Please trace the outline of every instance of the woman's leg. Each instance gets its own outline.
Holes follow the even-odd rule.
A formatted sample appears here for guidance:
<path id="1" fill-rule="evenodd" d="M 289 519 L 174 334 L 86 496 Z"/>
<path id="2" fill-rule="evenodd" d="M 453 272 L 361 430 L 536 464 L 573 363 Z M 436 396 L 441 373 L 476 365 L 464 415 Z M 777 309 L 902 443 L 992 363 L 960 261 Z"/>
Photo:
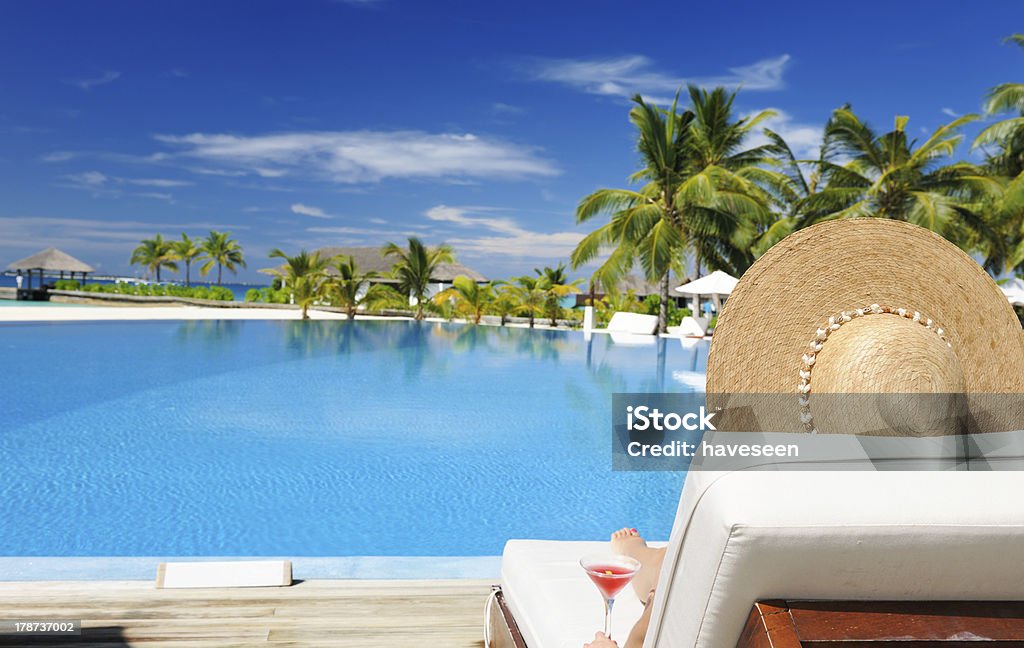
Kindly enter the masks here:
<path id="1" fill-rule="evenodd" d="M 638 597 L 642 600 L 646 600 L 648 593 L 656 587 L 666 549 L 648 547 L 646 542 L 639 534 L 636 529 L 624 528 L 612 534 L 611 539 L 611 545 L 613 552 L 634 558 L 643 565 L 632 581 L 632 585 Z"/>

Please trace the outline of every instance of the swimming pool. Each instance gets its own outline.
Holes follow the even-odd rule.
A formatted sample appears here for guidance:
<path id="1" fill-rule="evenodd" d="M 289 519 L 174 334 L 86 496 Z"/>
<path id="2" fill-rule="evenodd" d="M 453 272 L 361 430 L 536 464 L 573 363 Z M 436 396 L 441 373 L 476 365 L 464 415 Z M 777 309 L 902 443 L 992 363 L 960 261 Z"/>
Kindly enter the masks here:
<path id="1" fill-rule="evenodd" d="M 641 347 L 617 345 L 601 334 L 586 343 L 581 333 L 395 321 L 194 321 L 9 324 L 0 326 L 0 521 L 0 556 L 261 556 L 485 556 L 499 554 L 507 538 L 602 539 L 619 526 L 635 526 L 654 538 L 668 535 L 683 475 L 663 473 L 611 473 L 608 395 L 614 391 L 690 391 L 672 372 L 704 372 L 706 344 L 684 348 L 677 339 Z"/>

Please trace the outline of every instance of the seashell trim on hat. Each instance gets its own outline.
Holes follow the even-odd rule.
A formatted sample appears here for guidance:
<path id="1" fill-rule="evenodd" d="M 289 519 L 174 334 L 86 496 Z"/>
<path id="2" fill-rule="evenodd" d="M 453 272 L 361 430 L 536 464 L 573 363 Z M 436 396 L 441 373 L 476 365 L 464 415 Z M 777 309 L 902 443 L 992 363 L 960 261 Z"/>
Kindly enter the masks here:
<path id="1" fill-rule="evenodd" d="M 840 329 L 842 325 L 855 319 L 870 315 L 887 314 L 909 319 L 936 334 L 948 347 L 953 348 L 946 338 L 944 329 L 936 325 L 933 320 L 922 316 L 920 312 L 904 308 L 894 308 L 877 304 L 872 304 L 866 307 L 840 313 L 829 317 L 824 326 L 818 328 L 810 344 L 810 351 L 802 355 L 802 366 L 799 372 L 800 381 L 798 386 L 801 421 L 807 433 L 818 434 L 810 408 L 811 375 L 816 362 L 816 357 L 831 334 Z"/>

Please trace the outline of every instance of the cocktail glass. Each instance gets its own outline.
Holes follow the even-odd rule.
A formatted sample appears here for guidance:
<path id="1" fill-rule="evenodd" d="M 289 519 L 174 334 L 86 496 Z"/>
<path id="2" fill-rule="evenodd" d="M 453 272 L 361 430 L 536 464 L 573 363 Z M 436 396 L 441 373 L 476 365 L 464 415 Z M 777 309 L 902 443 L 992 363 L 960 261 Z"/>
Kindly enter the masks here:
<path id="1" fill-rule="evenodd" d="M 604 634 L 610 638 L 610 617 L 616 596 L 629 584 L 641 567 L 641 563 L 633 558 L 623 555 L 611 554 L 592 554 L 583 557 L 580 561 L 581 566 L 602 595 L 605 603 L 605 617 Z"/>

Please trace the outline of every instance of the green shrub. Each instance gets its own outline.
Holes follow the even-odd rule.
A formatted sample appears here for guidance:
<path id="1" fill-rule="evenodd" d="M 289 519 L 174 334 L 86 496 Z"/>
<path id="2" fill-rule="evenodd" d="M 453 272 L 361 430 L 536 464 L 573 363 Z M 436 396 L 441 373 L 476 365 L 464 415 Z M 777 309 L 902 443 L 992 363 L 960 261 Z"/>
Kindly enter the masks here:
<path id="1" fill-rule="evenodd" d="M 683 318 L 692 315 L 691 309 L 683 307 L 679 307 L 674 300 L 670 300 L 668 305 L 667 314 L 667 326 L 676 326 L 680 324 Z M 654 315 L 659 315 L 660 299 L 660 295 L 649 295 L 641 302 L 641 306 L 645 314 Z"/>
<path id="2" fill-rule="evenodd" d="M 108 284 L 90 283 L 79 288 L 87 292 L 115 294 L 138 296 L 164 296 L 215 300 L 222 301 L 234 301 L 234 294 L 230 289 L 220 286 L 204 287 L 206 286 L 188 287 L 175 285 L 137 284 L 124 283 Z M 258 298 L 261 292 L 254 289 L 246 294 L 247 301 L 259 301 L 259 299 L 249 299 L 254 292 Z M 64 289 L 78 289 L 77 288 L 62 288 Z"/>
<path id="3" fill-rule="evenodd" d="M 259 291 L 262 301 L 266 303 L 285 304 L 290 303 L 290 295 L 288 291 L 275 289 L 272 286 Z"/>
<path id="4" fill-rule="evenodd" d="M 208 298 L 211 299 L 221 301 L 233 301 L 234 296 L 231 290 L 222 286 L 211 286 L 208 291 Z"/>
<path id="5" fill-rule="evenodd" d="M 54 284 L 54 288 L 57 290 L 80 290 L 80 282 L 76 280 L 68 280 L 63 279 L 57 280 Z"/>
<path id="6" fill-rule="evenodd" d="M 246 290 L 245 298 L 245 302 L 258 302 L 262 300 L 262 294 L 260 290 L 253 288 Z"/>

